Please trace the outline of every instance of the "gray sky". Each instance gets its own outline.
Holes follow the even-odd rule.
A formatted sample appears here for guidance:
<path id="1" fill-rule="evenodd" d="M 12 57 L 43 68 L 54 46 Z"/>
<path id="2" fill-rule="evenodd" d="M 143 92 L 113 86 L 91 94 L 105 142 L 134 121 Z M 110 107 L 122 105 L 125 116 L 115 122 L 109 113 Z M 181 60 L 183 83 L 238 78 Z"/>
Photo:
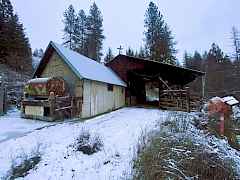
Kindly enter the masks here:
<path id="1" fill-rule="evenodd" d="M 184 51 L 192 52 L 195 50 L 202 52 L 209 49 L 212 42 L 216 42 L 225 52 L 230 54 L 232 50 L 230 36 L 231 27 L 234 25 L 240 30 L 240 0 L 158 0 L 154 0 L 163 14 L 166 21 L 172 30 L 177 42 L 178 58 L 182 59 Z M 23 23 L 33 49 L 37 48 L 41 48 L 45 49 L 48 44 L 51 40 L 62 44 L 63 28 L 62 18 L 64 10 L 72 3 L 76 10 L 83 9 L 88 12 L 90 4 L 92 4 L 93 0 L 11 0 L 14 8 Z M 124 52 L 130 46 L 134 49 L 138 49 L 143 43 L 144 19 L 144 15 L 150 0 L 95 0 L 103 15 L 104 21 L 104 34 L 106 38 L 104 42 L 104 53 L 109 46 L 117 53 L 117 48 L 121 44 L 124 48 Z"/>

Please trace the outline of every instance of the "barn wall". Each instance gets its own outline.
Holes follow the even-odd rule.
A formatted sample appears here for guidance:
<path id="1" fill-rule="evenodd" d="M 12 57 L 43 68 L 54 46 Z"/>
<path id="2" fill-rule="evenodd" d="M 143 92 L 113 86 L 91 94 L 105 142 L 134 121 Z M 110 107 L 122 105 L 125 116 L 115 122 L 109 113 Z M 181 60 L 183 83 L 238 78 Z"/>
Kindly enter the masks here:
<path id="1" fill-rule="evenodd" d="M 113 85 L 113 91 L 108 91 L 108 86 L 106 83 L 96 82 L 97 81 L 84 80 L 83 87 L 83 98 L 82 113 L 81 118 L 85 118 L 97 115 L 106 112 L 114 110 L 124 106 L 125 104 L 125 88 L 123 87 Z"/>
<path id="2" fill-rule="evenodd" d="M 69 91 L 72 95 L 77 95 L 75 96 L 81 97 L 81 91 L 82 93 L 81 87 L 82 89 L 81 81 L 74 73 L 69 67 L 69 66 L 64 63 L 64 62 L 56 52 L 54 52 L 45 68 L 42 73 L 41 76 L 42 77 L 61 77 L 65 80 L 68 85 Z M 76 93 L 78 94 L 75 94 Z"/>

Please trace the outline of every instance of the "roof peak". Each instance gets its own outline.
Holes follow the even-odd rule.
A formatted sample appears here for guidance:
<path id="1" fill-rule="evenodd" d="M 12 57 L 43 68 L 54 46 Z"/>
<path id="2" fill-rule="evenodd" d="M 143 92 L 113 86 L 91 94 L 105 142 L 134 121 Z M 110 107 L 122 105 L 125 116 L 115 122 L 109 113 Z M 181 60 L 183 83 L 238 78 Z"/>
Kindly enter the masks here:
<path id="1" fill-rule="evenodd" d="M 100 63 L 81 54 L 52 41 L 50 41 L 50 42 L 47 49 L 45 53 L 52 47 L 63 60 L 77 76 L 81 79 L 86 79 L 107 83 L 126 87 L 126 85 L 115 72 L 114 72 L 108 67 L 103 64 Z M 48 58 L 50 57 L 45 57 L 41 60 L 40 65 L 44 58 Z"/>

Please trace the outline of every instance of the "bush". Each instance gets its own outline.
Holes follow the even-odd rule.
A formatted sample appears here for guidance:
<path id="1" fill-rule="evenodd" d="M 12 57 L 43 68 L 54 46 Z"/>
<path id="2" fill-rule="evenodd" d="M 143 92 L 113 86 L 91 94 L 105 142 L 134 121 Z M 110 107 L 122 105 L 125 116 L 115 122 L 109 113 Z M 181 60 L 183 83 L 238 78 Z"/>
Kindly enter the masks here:
<path id="1" fill-rule="evenodd" d="M 227 162 L 219 158 L 217 154 L 208 151 L 208 150 L 193 144 L 190 138 L 179 139 L 176 137 L 171 137 L 160 134 L 158 136 L 154 137 L 149 147 L 144 150 L 139 156 L 137 160 L 135 161 L 134 166 L 136 172 L 133 179 L 155 180 L 156 179 L 189 179 L 187 178 L 198 179 L 234 179 L 234 174 L 232 168 L 232 162 Z"/>
<path id="2" fill-rule="evenodd" d="M 151 139 L 148 144 L 143 147 L 138 155 L 137 159 L 134 162 L 134 172 L 133 179 L 155 180 L 164 179 L 213 179 L 235 179 L 234 166 L 232 159 L 225 159 L 219 156 L 220 155 L 212 150 L 215 148 L 210 148 L 211 142 L 207 145 L 196 141 L 193 137 L 197 132 L 196 128 L 193 126 L 194 122 L 194 118 L 186 114 L 172 113 L 164 123 L 160 125 L 160 130 L 151 133 Z"/>
<path id="3" fill-rule="evenodd" d="M 9 172 L 8 178 L 5 178 L 12 180 L 18 178 L 23 178 L 28 175 L 30 170 L 35 168 L 37 164 L 41 161 L 40 144 L 30 153 L 32 154 L 28 155 L 25 153 L 24 152 L 20 155 L 16 157 L 12 160 L 12 163 L 11 168 Z"/>
<path id="4" fill-rule="evenodd" d="M 28 175 L 29 171 L 34 168 L 35 168 L 36 165 L 40 162 L 41 158 L 41 156 L 35 156 L 24 160 L 20 165 L 14 166 L 14 164 L 11 168 L 11 176 L 9 178 L 10 180 L 22 177 L 22 178 Z"/>
<path id="5" fill-rule="evenodd" d="M 96 136 L 91 136 L 89 132 L 87 131 L 82 131 L 78 138 L 77 137 L 73 146 L 75 151 L 79 151 L 83 153 L 84 154 L 91 155 L 101 150 L 103 146 L 103 143 L 99 136 L 95 135 Z"/>

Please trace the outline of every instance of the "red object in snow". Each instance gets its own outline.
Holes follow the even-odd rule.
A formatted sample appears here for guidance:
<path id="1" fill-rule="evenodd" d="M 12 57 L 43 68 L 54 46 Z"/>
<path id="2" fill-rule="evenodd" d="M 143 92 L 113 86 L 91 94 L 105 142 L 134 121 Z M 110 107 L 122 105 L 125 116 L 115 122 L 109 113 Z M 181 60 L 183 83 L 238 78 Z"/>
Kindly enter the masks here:
<path id="1" fill-rule="evenodd" d="M 224 135 L 224 128 L 225 120 L 229 119 L 230 117 L 231 110 L 231 106 L 230 106 L 224 102 L 221 98 L 217 97 L 216 97 L 214 98 L 213 98 L 209 101 L 207 107 L 208 105 L 208 115 L 211 116 L 215 114 L 220 114 L 220 116 L 219 131 L 221 135 Z"/>
<path id="2" fill-rule="evenodd" d="M 223 101 L 222 100 L 221 98 L 216 97 L 212 99 L 208 102 L 208 114 L 211 115 L 216 113 L 220 113 L 225 115 L 229 115 L 231 110 L 231 107 L 228 105 Z"/>

